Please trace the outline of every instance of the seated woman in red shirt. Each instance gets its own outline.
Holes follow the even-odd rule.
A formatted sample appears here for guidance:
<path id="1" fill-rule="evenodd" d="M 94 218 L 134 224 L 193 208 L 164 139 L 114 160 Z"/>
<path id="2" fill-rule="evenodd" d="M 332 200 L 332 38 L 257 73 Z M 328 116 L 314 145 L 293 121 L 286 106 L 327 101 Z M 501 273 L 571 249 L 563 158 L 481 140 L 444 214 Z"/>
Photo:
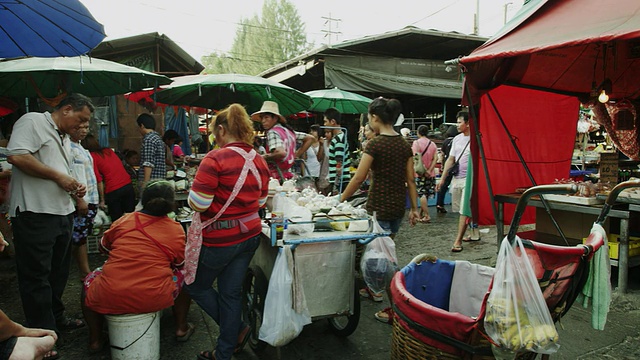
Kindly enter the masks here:
<path id="1" fill-rule="evenodd" d="M 157 180 L 149 183 L 143 192 L 141 201 L 143 207 L 141 211 L 127 214 L 112 224 L 111 228 L 105 232 L 101 242 L 101 249 L 109 254 L 108 262 L 87 276 L 84 283 L 82 307 L 84 316 L 90 331 L 90 352 L 98 352 L 104 347 L 105 339 L 101 338 L 103 314 L 135 314 L 155 312 L 174 305 L 174 315 L 176 326 L 176 336 L 178 341 L 186 341 L 193 332 L 194 326 L 186 322 L 190 299 L 186 293 L 181 291 L 183 280 L 182 274 L 178 271 L 174 272 L 172 268 L 181 267 L 184 262 L 185 236 L 180 224 L 167 216 L 175 207 L 173 186 L 166 180 Z"/>
<path id="2" fill-rule="evenodd" d="M 95 136 L 89 134 L 82 143 L 83 147 L 89 151 L 93 159 L 94 165 L 94 170 L 98 184 L 99 198 L 100 202 L 99 207 L 104 209 L 106 204 L 111 221 L 115 221 L 125 213 L 133 212 L 135 207 L 135 192 L 129 175 L 125 169 L 120 158 L 109 148 L 102 148 Z"/>
<path id="3" fill-rule="evenodd" d="M 216 350 L 202 351 L 197 358 L 224 360 L 231 359 L 233 353 L 241 351 L 249 336 L 250 327 L 241 323 L 242 286 L 245 274 L 255 251 L 258 247 L 261 230 L 261 221 L 258 215 L 258 209 L 265 204 L 268 193 L 269 171 L 265 160 L 253 148 L 254 132 L 252 123 L 245 109 L 239 104 L 232 104 L 218 114 L 212 125 L 216 141 L 222 148 L 208 152 L 199 166 L 188 199 L 189 205 L 196 211 L 189 229 L 185 268 L 185 282 L 188 292 L 196 302 L 220 327 Z M 217 278 L 217 288 L 211 287 Z"/>

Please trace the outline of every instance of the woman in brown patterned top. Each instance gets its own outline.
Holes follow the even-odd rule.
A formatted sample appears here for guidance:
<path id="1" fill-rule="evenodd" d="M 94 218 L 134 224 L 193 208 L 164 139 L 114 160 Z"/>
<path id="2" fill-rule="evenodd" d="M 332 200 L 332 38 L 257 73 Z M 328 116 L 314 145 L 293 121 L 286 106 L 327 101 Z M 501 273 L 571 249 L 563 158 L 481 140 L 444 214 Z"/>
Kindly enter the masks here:
<path id="1" fill-rule="evenodd" d="M 371 214 L 375 212 L 379 223 L 382 228 L 391 232 L 391 237 L 394 238 L 404 217 L 407 189 L 411 203 L 411 209 L 409 215 L 409 221 L 411 226 L 415 225 L 419 217 L 411 147 L 404 138 L 393 129 L 393 125 L 401 111 L 401 105 L 398 100 L 379 97 L 371 102 L 368 109 L 368 120 L 373 130 L 379 135 L 369 141 L 363 155 L 356 172 L 349 184 L 340 197 L 341 201 L 349 198 L 360 186 L 367 176 L 370 169 L 372 173 L 372 181 L 366 206 L 367 211 Z M 376 312 L 376 319 L 388 323 L 391 319 L 391 308 Z"/>

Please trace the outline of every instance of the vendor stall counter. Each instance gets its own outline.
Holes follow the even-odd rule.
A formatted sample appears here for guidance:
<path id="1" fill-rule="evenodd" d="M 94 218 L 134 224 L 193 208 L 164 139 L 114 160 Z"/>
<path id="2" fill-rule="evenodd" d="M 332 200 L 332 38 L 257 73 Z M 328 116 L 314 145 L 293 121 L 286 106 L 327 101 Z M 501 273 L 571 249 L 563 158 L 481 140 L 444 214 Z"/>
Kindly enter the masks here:
<path id="1" fill-rule="evenodd" d="M 618 289 L 623 293 L 627 292 L 628 282 L 628 267 L 636 265 L 640 265 L 640 258 L 633 258 L 631 263 L 629 256 L 629 220 L 631 211 L 640 211 L 640 205 L 635 205 L 634 208 L 620 209 L 611 209 L 608 215 L 610 218 L 619 219 L 620 224 L 619 249 L 619 260 L 611 260 L 611 265 L 619 267 L 618 280 Z M 601 213 L 602 205 L 585 205 L 566 203 L 554 201 L 547 201 L 550 209 L 553 210 L 562 211 L 573 214 L 570 221 L 575 221 L 580 218 L 579 214 L 585 214 L 597 216 Z M 521 194 L 517 193 L 499 194 L 494 197 L 498 205 L 498 216 L 496 223 L 498 245 L 504 237 L 504 203 L 516 204 Z M 542 201 L 538 199 L 531 199 L 527 205 L 539 208 L 544 208 Z M 588 229 L 578 237 L 568 237 L 578 240 L 588 235 L 590 229 Z M 562 222 L 559 222 L 561 229 L 564 229 Z M 541 216 L 540 211 L 537 217 Z"/>

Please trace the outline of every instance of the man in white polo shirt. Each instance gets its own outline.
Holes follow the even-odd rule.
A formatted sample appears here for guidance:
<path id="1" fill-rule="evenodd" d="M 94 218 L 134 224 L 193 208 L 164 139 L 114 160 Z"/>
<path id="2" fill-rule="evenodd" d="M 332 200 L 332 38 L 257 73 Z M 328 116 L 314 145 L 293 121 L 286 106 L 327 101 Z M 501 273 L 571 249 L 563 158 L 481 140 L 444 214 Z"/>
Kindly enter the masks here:
<path id="1" fill-rule="evenodd" d="M 72 94 L 63 99 L 52 113 L 26 113 L 15 123 L 12 135 L 7 147 L 9 153 L 8 160 L 13 166 L 9 212 L 13 227 L 19 288 L 23 307 L 28 326 L 58 331 L 85 325 L 82 321 L 66 319 L 61 297 L 67 281 L 70 262 L 70 248 L 75 198 L 84 196 L 87 188 L 71 176 L 72 161 L 69 134 L 76 131 L 90 120 L 94 107 L 89 98 L 79 94 Z"/>

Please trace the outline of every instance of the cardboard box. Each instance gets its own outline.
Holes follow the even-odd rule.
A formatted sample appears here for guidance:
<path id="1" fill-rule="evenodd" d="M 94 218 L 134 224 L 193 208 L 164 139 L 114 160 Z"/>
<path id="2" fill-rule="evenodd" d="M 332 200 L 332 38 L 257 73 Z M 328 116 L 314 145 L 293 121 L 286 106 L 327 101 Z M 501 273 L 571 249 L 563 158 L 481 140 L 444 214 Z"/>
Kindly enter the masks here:
<path id="1" fill-rule="evenodd" d="M 588 235 L 597 217 L 596 215 L 586 214 L 561 210 L 552 209 L 551 212 L 563 232 L 567 238 L 573 239 L 580 243 L 580 240 Z M 560 236 L 549 216 L 543 208 L 536 208 L 536 232 L 558 236 Z M 609 219 L 607 219 L 603 225 L 605 231 L 609 231 Z"/>

